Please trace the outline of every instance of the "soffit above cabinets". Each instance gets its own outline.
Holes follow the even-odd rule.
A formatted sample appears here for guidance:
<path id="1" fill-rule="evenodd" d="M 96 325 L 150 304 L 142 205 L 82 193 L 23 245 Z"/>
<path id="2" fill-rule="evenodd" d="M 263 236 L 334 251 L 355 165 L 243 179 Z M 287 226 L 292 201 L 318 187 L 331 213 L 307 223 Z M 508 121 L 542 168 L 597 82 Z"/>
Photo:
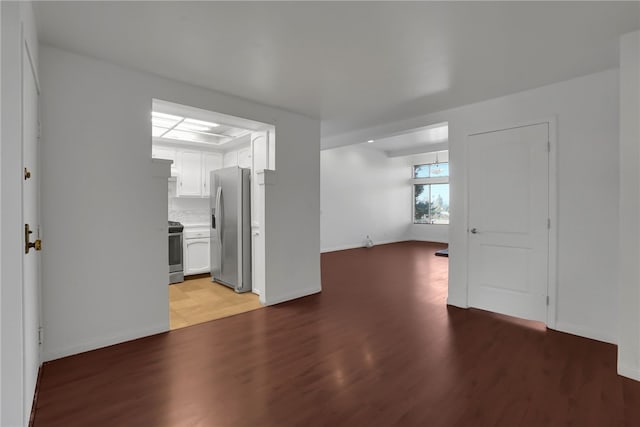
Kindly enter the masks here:
<path id="1" fill-rule="evenodd" d="M 434 152 L 448 149 L 448 122 L 442 122 L 389 135 L 378 136 L 380 137 L 367 141 L 367 147 L 385 152 L 388 157 L 399 157 L 429 152 Z"/>
<path id="2" fill-rule="evenodd" d="M 176 144 L 200 145 L 212 148 L 226 149 L 241 137 L 248 135 L 254 130 L 258 130 L 264 125 L 258 123 L 200 109 L 160 100 L 153 100 L 151 116 L 151 125 L 152 136 L 155 141 Z"/>

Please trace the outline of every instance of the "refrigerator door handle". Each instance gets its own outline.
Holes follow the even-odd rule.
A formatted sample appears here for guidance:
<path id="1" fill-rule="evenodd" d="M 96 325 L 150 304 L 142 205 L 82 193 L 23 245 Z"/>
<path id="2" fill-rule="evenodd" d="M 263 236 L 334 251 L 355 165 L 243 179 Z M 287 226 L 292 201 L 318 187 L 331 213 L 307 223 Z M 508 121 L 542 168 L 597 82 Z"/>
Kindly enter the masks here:
<path id="1" fill-rule="evenodd" d="M 222 247 L 223 215 L 222 210 L 222 188 L 221 186 L 217 188 L 216 199 L 216 209 L 217 223 L 218 221 L 217 228 L 218 232 L 217 233 L 219 246 Z"/>

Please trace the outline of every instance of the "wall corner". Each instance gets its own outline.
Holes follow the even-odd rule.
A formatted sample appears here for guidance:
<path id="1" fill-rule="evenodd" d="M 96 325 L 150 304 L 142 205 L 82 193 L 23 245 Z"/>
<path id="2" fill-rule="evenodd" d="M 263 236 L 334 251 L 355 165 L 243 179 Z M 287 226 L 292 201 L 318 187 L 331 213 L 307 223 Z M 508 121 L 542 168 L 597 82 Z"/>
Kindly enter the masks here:
<path id="1" fill-rule="evenodd" d="M 620 131 L 619 212 L 619 262 L 618 266 L 619 280 L 618 309 L 618 374 L 640 381 L 640 267 L 637 261 L 640 256 L 640 165 L 640 91 L 640 31 L 622 35 L 620 42 L 620 70 L 619 105 L 620 109 L 619 126 Z"/>

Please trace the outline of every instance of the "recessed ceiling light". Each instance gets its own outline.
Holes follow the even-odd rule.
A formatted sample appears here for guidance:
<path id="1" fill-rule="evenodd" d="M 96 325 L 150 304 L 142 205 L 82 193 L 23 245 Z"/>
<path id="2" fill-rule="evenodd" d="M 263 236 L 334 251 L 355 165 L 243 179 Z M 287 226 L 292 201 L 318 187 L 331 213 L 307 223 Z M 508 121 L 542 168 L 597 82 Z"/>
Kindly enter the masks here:
<path id="1" fill-rule="evenodd" d="M 205 138 L 196 133 L 174 129 L 166 133 L 163 137 L 166 138 L 186 141 L 197 142 L 208 142 Z"/>
<path id="2" fill-rule="evenodd" d="M 188 118 L 186 119 L 185 119 L 183 123 L 192 125 L 201 126 L 209 128 L 219 127 L 219 124 L 195 119 Z"/>
<path id="3" fill-rule="evenodd" d="M 368 140 L 367 143 L 372 143 L 375 141 L 372 139 L 370 140 Z"/>
<path id="4" fill-rule="evenodd" d="M 212 127 L 197 124 L 189 123 L 182 121 L 184 122 L 182 122 L 176 126 L 176 129 L 181 130 L 193 131 L 200 132 L 210 132 Z"/>

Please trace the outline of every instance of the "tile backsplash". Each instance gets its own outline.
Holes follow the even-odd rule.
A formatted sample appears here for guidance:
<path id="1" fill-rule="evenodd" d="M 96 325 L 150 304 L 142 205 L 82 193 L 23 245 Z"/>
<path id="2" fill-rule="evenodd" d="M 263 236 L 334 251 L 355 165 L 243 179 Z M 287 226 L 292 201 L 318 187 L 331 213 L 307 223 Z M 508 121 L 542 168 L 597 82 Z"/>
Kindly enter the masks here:
<path id="1" fill-rule="evenodd" d="M 181 223 L 186 225 L 191 224 L 207 224 L 209 220 L 208 215 L 208 208 L 204 209 L 184 209 L 169 210 L 169 220 L 181 222 Z"/>
<path id="2" fill-rule="evenodd" d="M 209 221 L 209 198 L 181 198 L 175 197 L 175 192 L 172 192 L 170 187 L 168 197 L 168 219 L 171 221 L 178 221 L 184 224 L 207 224 Z"/>

